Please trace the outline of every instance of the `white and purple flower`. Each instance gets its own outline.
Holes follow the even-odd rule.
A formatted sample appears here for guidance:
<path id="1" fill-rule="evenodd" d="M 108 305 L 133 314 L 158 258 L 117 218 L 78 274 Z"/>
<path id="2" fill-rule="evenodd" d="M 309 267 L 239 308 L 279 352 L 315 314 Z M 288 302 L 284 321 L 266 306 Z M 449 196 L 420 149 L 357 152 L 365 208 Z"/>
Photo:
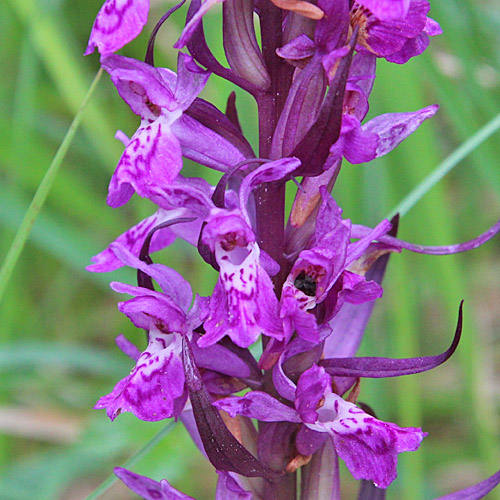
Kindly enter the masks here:
<path id="1" fill-rule="evenodd" d="M 331 378 L 322 368 L 314 365 L 300 376 L 295 392 L 294 409 L 285 405 L 266 393 L 254 391 L 241 397 L 229 397 L 213 403 L 216 407 L 225 411 L 232 416 L 240 415 L 266 422 L 287 421 L 302 424 L 297 434 L 296 443 L 297 451 L 304 455 L 311 455 L 323 445 L 325 439 L 330 438 L 339 456 L 343 459 L 351 473 L 357 479 L 365 479 L 373 481 L 379 488 L 386 488 L 396 478 L 397 454 L 406 451 L 415 451 L 420 445 L 425 434 L 420 428 L 402 428 L 394 424 L 381 421 L 373 417 L 351 403 L 344 400 L 331 390 Z"/>

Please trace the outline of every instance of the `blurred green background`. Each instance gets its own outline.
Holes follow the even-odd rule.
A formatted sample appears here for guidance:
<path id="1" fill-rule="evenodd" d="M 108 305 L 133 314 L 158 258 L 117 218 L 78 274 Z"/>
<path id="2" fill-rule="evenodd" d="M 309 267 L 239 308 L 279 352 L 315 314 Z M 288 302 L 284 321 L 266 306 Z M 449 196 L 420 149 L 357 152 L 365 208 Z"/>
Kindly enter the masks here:
<path id="1" fill-rule="evenodd" d="M 134 274 L 123 269 L 110 275 L 89 274 L 84 269 L 91 257 L 131 225 L 152 212 L 152 205 L 136 197 L 126 206 L 115 210 L 105 206 L 107 184 L 123 148 L 113 137 L 118 128 L 131 135 L 139 123 L 104 74 L 10 282 L 0 308 L 0 500 L 83 499 L 167 424 L 142 422 L 125 413 L 111 424 L 103 411 L 92 410 L 95 401 L 131 370 L 131 362 L 113 344 L 119 332 L 142 346 L 143 337 L 115 307 L 119 297 L 107 287 L 110 279 L 134 282 Z M 399 477 L 389 489 L 389 499 L 426 500 L 475 483 L 497 470 L 500 463 L 499 430 L 500 384 L 500 237 L 465 255 L 434 257 L 406 253 L 392 256 L 386 278 L 384 298 L 380 300 L 362 347 L 362 354 L 403 357 L 436 354 L 448 347 L 455 327 L 459 300 L 465 299 L 464 337 L 456 355 L 443 366 L 427 374 L 388 380 L 363 381 L 360 399 L 373 407 L 380 418 L 408 426 L 422 426 L 429 434 L 419 452 L 400 455 Z M 500 6 L 496 1 L 432 0 L 431 14 L 444 28 L 444 35 L 433 39 L 427 53 L 403 66 L 380 62 L 369 116 L 386 112 L 409 111 L 439 102 L 440 112 L 389 156 L 361 166 L 345 165 L 334 193 L 348 217 L 356 223 L 375 224 L 450 153 L 500 111 Z M 4 257 L 34 193 L 73 118 L 99 66 L 98 55 L 82 56 L 100 0 L 5 0 L 0 3 L 0 258 Z M 400 237 L 420 244 L 449 244 L 473 238 L 495 222 L 500 216 L 500 133 L 495 134 L 464 160 L 401 220 Z M 131 468 L 158 480 L 164 477 L 199 500 L 212 499 L 215 479 L 179 424 Z M 215 280 L 192 249 L 180 242 L 156 258 L 181 271 L 200 294 L 210 294 Z M 157 63 L 176 69 L 172 47 L 180 32 L 186 9 L 181 10 L 159 33 L 156 53 Z M 137 58 L 144 56 L 149 29 L 169 6 L 153 0 L 148 29 L 120 53 Z M 231 87 L 213 77 L 202 95 L 222 109 Z M 244 111 L 243 127 L 249 138 L 255 142 L 255 113 L 253 103 L 238 90 L 238 103 Z M 221 56 L 219 13 L 215 11 L 206 25 L 216 53 Z M 137 498 L 118 483 L 98 498 L 111 500 Z M 346 480 L 344 498 L 355 498 L 353 483 Z M 486 498 L 500 499 L 500 491 Z M 211 181 L 218 176 L 208 171 Z"/>

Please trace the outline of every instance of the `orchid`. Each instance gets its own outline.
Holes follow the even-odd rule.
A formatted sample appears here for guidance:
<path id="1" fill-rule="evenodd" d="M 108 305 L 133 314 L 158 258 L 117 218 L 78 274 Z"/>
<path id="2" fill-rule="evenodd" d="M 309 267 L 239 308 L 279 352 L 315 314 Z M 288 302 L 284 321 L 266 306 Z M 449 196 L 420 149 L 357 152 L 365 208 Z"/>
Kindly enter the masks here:
<path id="1" fill-rule="evenodd" d="M 398 454 L 417 451 L 428 432 L 381 420 L 360 399 L 363 378 L 395 377 L 432 370 L 448 360 L 458 347 L 462 331 L 462 304 L 451 347 L 435 356 L 400 359 L 356 356 L 376 301 L 383 296 L 382 282 L 390 254 L 406 251 L 444 255 L 470 250 L 485 243 L 500 231 L 500 222 L 468 242 L 440 247 L 418 245 L 397 239 L 398 217 L 382 220 L 374 227 L 352 223 L 332 195 L 344 158 L 353 164 L 366 163 L 389 153 L 438 112 L 435 103 L 420 110 L 381 114 L 365 122 L 378 61 L 402 64 L 421 53 L 441 28 L 429 15 L 428 0 L 320 0 L 315 4 L 301 1 L 191 0 L 185 26 L 177 43 L 177 72 L 154 65 L 153 51 L 157 30 L 182 3 L 169 10 L 153 31 L 144 62 L 113 53 L 143 30 L 148 2 L 107 2 L 96 19 L 86 54 L 98 47 L 102 64 L 121 96 L 142 122 L 130 140 L 120 133 L 125 149 L 109 185 L 108 205 L 116 208 L 128 202 L 134 192 L 153 203 L 152 215 L 133 226 L 92 259 L 89 272 L 109 272 L 125 265 L 137 269 L 137 286 L 112 281 L 111 289 L 134 297 L 117 305 L 137 328 L 147 331 L 148 345 L 144 351 L 119 336 L 116 343 L 137 363 L 130 373 L 95 404 L 113 420 L 124 411 L 144 420 L 180 419 L 219 476 L 215 499 L 296 500 L 299 476 L 302 500 L 340 498 L 339 457 L 360 486 L 360 499 L 374 499 L 397 478 Z M 210 297 L 195 296 L 188 282 L 173 269 L 153 262 L 151 254 L 173 244 L 177 238 L 187 241 L 218 274 Z M 247 91 L 255 99 L 259 115 L 258 156 L 242 131 L 234 94 L 229 96 L 225 114 L 199 96 L 213 74 Z M 146 499 L 190 499 L 164 479 L 160 483 L 119 467 L 114 472 L 129 488 Z M 224 48 L 229 67 L 222 66 L 207 44 L 203 26 L 205 14 L 222 2 Z M 484 482 L 443 498 L 480 499 L 500 482 L 499 472 Z M 184 157 L 220 174 L 220 181 L 213 187 L 204 179 L 184 176 Z M 290 214 L 285 216 L 285 189 L 295 181 L 298 187 Z M 259 16 L 262 41 L 258 44 L 254 27 L 254 12 Z"/>

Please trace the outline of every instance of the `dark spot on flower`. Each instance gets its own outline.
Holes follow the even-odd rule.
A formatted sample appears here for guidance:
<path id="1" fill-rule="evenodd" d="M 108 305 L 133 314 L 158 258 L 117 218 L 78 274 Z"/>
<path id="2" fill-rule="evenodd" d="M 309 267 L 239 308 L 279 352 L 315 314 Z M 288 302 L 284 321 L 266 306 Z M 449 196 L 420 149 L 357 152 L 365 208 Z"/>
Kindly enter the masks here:
<path id="1" fill-rule="evenodd" d="M 316 295 L 316 288 L 317 284 L 314 278 L 308 275 L 302 270 L 297 276 L 294 281 L 294 285 L 298 290 L 302 291 L 305 295 L 313 297 Z"/>
<path id="2" fill-rule="evenodd" d="M 161 111 L 160 107 L 150 101 L 149 98 L 146 98 L 145 103 L 148 108 L 153 114 L 153 115 L 157 117 L 160 116 L 161 112 Z"/>
<path id="3" fill-rule="evenodd" d="M 154 490 L 150 488 L 148 488 L 147 491 L 151 498 L 161 499 L 163 497 L 162 493 L 156 490 Z"/>
<path id="4" fill-rule="evenodd" d="M 232 251 L 238 244 L 238 234 L 235 232 L 229 232 L 224 235 L 224 237 L 220 243 L 223 250 L 226 251 Z"/>

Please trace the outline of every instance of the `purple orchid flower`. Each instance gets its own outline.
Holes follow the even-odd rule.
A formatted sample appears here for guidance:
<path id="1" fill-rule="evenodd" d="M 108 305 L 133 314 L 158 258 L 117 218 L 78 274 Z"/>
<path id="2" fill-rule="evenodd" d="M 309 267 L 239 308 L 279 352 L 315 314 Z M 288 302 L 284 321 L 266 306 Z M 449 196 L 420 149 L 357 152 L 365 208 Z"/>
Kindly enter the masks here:
<path id="1" fill-rule="evenodd" d="M 227 335 L 240 347 L 247 347 L 256 341 L 261 334 L 280 340 L 284 337 L 278 314 L 278 303 L 271 280 L 260 259 L 260 249 L 256 241 L 254 232 L 249 225 L 250 219 L 247 209 L 248 201 L 252 190 L 259 182 L 279 180 L 295 169 L 299 163 L 293 159 L 285 159 L 263 165 L 247 176 L 242 183 L 239 193 L 240 209 L 233 211 L 213 209 L 202 232 L 202 241 L 214 252 L 216 261 L 220 267 L 220 276 L 210 300 L 210 314 L 204 325 L 206 333 L 199 342 L 201 347 L 211 345 Z"/>
<path id="2" fill-rule="evenodd" d="M 426 15 L 430 8 L 428 0 L 411 0 L 406 2 L 407 8 L 400 1 L 391 3 L 397 4 L 404 9 L 395 9 L 392 13 L 407 11 L 403 16 L 388 16 L 389 9 L 385 6 L 390 2 L 376 2 L 370 1 L 354 2 L 351 11 L 351 25 L 356 25 L 360 27 L 360 35 L 357 48 L 361 52 L 368 51 L 391 62 L 402 64 L 406 62 L 412 57 L 419 55 L 429 46 L 429 36 L 440 35 L 442 31 L 438 23 Z M 369 9 L 374 8 L 379 15 Z"/>
<path id="3" fill-rule="evenodd" d="M 155 191 L 151 196 L 159 207 L 155 213 L 137 224 L 118 237 L 113 243 L 118 243 L 123 246 L 134 255 L 139 255 L 142 246 L 146 238 L 152 233 L 149 252 L 154 253 L 170 245 L 178 237 L 194 246 L 197 245 L 202 223 L 214 206 L 211 197 L 214 189 L 204 180 L 198 178 L 185 178 L 180 175 L 169 185 Z M 116 255 L 110 246 L 92 258 L 93 263 L 86 268 L 92 272 L 108 272 L 122 267 L 124 263 Z M 169 221 L 174 222 L 182 218 L 191 218 L 195 220 L 178 224 L 173 224 L 158 231 L 154 230 Z M 228 200 L 233 199 L 228 195 Z"/>
<path id="4" fill-rule="evenodd" d="M 145 63 L 116 55 L 103 58 L 102 65 L 109 73 L 119 93 L 135 113 L 141 117 L 141 124 L 128 143 L 110 183 L 108 199 L 108 205 L 115 207 L 125 204 L 135 191 L 141 196 L 153 197 L 158 189 L 170 185 L 177 177 L 182 167 L 182 155 L 217 169 L 222 170 L 245 159 L 241 151 L 215 132 L 185 113 L 204 86 L 209 77 L 209 73 L 198 66 L 189 55 L 179 54 L 178 65 L 178 75 L 165 68 L 155 68 Z"/>
<path id="5" fill-rule="evenodd" d="M 157 211 L 122 234 L 92 260 L 89 271 L 108 272 L 125 265 L 137 269 L 138 286 L 112 282 L 112 290 L 133 296 L 117 306 L 136 327 L 147 331 L 148 345 L 143 351 L 120 335 L 115 342 L 136 363 L 132 371 L 95 404 L 113 419 L 122 412 L 131 412 L 144 421 L 179 417 L 200 450 L 219 474 L 216 500 L 296 500 L 298 471 L 301 469 L 301 500 L 340 499 L 339 456 L 355 479 L 361 480 L 360 500 L 380 499 L 397 474 L 398 453 L 417 450 L 426 434 L 418 427 L 404 428 L 378 419 L 361 404 L 356 406 L 361 379 L 412 375 L 435 368 L 454 355 L 462 334 L 462 304 L 451 346 L 439 355 L 400 359 L 355 356 L 377 299 L 382 296 L 382 281 L 390 254 L 404 250 L 439 255 L 475 249 L 500 231 L 500 222 L 469 242 L 441 247 L 425 247 L 397 239 L 398 216 L 373 228 L 350 222 L 330 194 L 341 171 L 343 157 L 352 163 L 368 162 L 391 151 L 438 111 L 435 105 L 413 112 L 383 114 L 365 122 L 377 66 L 381 59 L 402 64 L 421 53 L 441 28 L 429 16 L 428 0 L 319 0 L 313 4 L 297 0 L 191 0 L 185 26 L 174 48 L 188 50 L 189 54 L 178 53 L 177 73 L 154 66 L 154 42 L 159 28 L 184 2 L 168 10 L 153 31 L 144 62 L 112 54 L 138 34 L 146 22 L 149 2 L 108 0 L 98 14 L 86 53 L 99 49 L 102 63 L 122 97 L 142 122 L 130 140 L 120 131 L 118 135 L 126 147 L 109 185 L 108 204 L 116 208 L 126 203 L 135 192 L 153 203 Z M 179 239 L 187 240 L 219 274 L 211 297 L 194 297 L 190 285 L 174 270 L 152 262 L 151 255 Z M 238 86 L 255 99 L 259 116 L 258 155 L 243 133 L 247 126 L 238 113 L 235 92 L 229 95 L 224 113 L 199 96 L 212 73 Z M 146 499 L 186 500 L 192 498 L 171 486 L 117 467 L 116 474 L 132 490 Z M 219 62 L 206 41 L 202 18 L 216 3 L 222 3 L 222 40 L 228 67 Z M 223 174 L 217 185 L 181 175 L 184 157 Z M 500 482 L 500 472 L 479 484 L 442 499 L 480 499 Z M 286 222 L 287 182 L 298 177 L 303 177 Z M 263 341 L 260 359 L 252 344 Z M 255 22 L 260 22 L 261 41 L 257 42 Z"/>
<path id="6" fill-rule="evenodd" d="M 104 56 L 114 53 L 139 35 L 147 22 L 149 7 L 149 0 L 106 0 L 97 15 L 92 29 L 87 48 L 84 55 L 91 54 L 97 48 L 100 54 Z"/>
<path id="7" fill-rule="evenodd" d="M 139 475 L 117 466 L 114 471 L 117 476 L 133 491 L 146 500 L 196 500 L 192 497 L 187 495 L 174 488 L 164 479 L 159 482 L 155 481 L 144 476 Z M 243 489 L 237 475 L 230 473 L 218 472 L 219 477 L 216 491 L 215 500 L 258 500 L 251 493 Z"/>
<path id="8" fill-rule="evenodd" d="M 209 218 L 202 234 L 203 242 L 208 245 L 213 252 L 220 267 L 220 276 L 210 300 L 210 313 L 204 325 L 206 333 L 199 342 L 200 346 L 212 345 L 227 334 L 238 346 L 247 347 L 256 341 L 262 332 L 268 336 L 281 339 L 283 335 L 278 318 L 278 302 L 270 279 L 260 262 L 260 250 L 252 230 L 238 214 L 216 208 Z"/>
<path id="9" fill-rule="evenodd" d="M 324 187 L 321 192 L 323 202 L 317 217 L 315 237 L 316 243 L 312 248 L 301 251 L 292 269 L 283 286 L 280 315 L 283 319 L 286 339 L 289 339 L 294 331 L 303 339 L 310 342 L 319 342 L 319 336 L 316 321 L 309 311 L 325 301 L 327 311 L 322 319 L 327 322 L 338 313 L 345 301 L 356 304 L 374 300 L 382 296 L 382 289 L 376 282 L 366 282 L 363 276 L 349 271 L 349 267 L 362 256 L 372 241 L 387 233 L 391 228 L 389 221 L 383 221 L 369 234 L 355 243 L 351 243 L 351 222 L 341 218 L 342 211 Z"/>
<path id="10" fill-rule="evenodd" d="M 156 280 L 165 293 L 115 282 L 110 285 L 115 291 L 135 296 L 135 298 L 118 304 L 120 311 L 127 315 L 136 327 L 147 330 L 149 342 L 146 350 L 140 355 L 132 372 L 118 383 L 111 393 L 99 399 L 94 408 L 99 409 L 106 408 L 108 416 L 112 420 L 122 412 L 130 411 L 142 420 L 153 421 L 180 415 L 187 398 L 187 393 L 181 356 L 183 335 L 191 336 L 193 329 L 203 321 L 205 308 L 203 300 L 198 298 L 195 302 L 195 306 L 189 311 L 192 298 L 191 288 L 187 282 L 174 271 L 159 265 L 146 265 L 115 242 L 111 248 L 123 262 L 144 272 Z"/>
<path id="11" fill-rule="evenodd" d="M 240 415 L 268 422 L 285 420 L 304 424 L 299 429 L 296 442 L 298 452 L 305 455 L 313 454 L 324 442 L 324 438 L 330 437 L 338 454 L 345 462 L 352 475 L 357 479 L 367 479 L 373 481 L 379 488 L 385 488 L 396 478 L 397 454 L 406 451 L 416 451 L 426 433 L 417 428 L 401 428 L 395 424 L 383 422 L 369 415 L 353 404 L 346 401 L 331 391 L 331 379 L 321 367 L 313 366 L 302 374 L 298 381 L 295 395 L 294 410 L 263 392 L 255 391 L 241 397 L 231 397 L 220 400 L 214 403 L 216 407 L 225 411 L 232 416 Z M 325 435 L 316 437 L 306 430 L 301 432 L 302 428 Z"/>
<path id="12" fill-rule="evenodd" d="M 343 114 L 341 133 L 339 139 L 331 148 L 332 160 L 336 160 L 343 156 L 352 164 L 356 164 L 368 162 L 378 157 L 383 156 L 391 151 L 418 128 L 424 121 L 432 117 L 438 109 L 438 105 L 432 105 L 415 112 L 401 113 L 390 113 L 378 116 L 361 125 L 360 121 L 355 115 Z"/>

